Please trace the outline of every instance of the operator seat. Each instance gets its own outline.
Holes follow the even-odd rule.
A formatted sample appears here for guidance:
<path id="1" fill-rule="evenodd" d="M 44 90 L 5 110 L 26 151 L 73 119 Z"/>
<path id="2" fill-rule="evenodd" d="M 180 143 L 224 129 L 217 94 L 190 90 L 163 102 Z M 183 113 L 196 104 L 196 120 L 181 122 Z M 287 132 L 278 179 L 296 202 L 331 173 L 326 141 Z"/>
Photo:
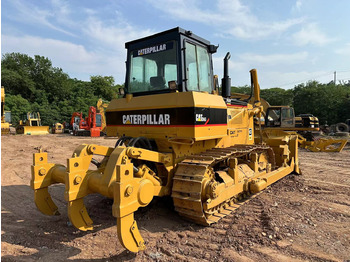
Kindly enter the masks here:
<path id="1" fill-rule="evenodd" d="M 163 89 L 165 86 L 165 78 L 162 76 L 153 76 L 155 77 L 150 77 L 150 84 L 153 89 Z"/>

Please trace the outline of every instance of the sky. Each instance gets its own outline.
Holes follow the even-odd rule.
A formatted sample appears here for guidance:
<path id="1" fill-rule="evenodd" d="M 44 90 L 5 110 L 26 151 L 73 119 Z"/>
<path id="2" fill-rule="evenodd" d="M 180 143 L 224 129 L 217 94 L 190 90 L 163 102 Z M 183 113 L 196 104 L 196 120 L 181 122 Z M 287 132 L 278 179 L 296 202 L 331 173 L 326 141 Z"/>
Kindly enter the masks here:
<path id="1" fill-rule="evenodd" d="M 214 72 L 221 80 L 223 69 L 223 59 L 227 51 L 231 53 L 230 67 L 229 72 L 233 86 L 250 85 L 249 69 L 257 68 L 261 88 L 281 87 L 286 89 L 311 80 L 327 83 L 333 80 L 335 70 L 337 81 L 350 81 L 350 0 L 327 1 L 323 0 L 202 0 L 122 0 L 116 1 L 108 0 L 1 0 L 1 53 L 18 52 L 32 56 L 37 55 L 48 57 L 52 62 L 53 66 L 62 68 L 70 77 L 88 81 L 91 75 L 113 76 L 117 85 L 125 82 L 125 61 L 126 57 L 125 42 L 133 40 L 179 26 L 200 36 L 219 46 L 218 52 L 213 55 Z"/>

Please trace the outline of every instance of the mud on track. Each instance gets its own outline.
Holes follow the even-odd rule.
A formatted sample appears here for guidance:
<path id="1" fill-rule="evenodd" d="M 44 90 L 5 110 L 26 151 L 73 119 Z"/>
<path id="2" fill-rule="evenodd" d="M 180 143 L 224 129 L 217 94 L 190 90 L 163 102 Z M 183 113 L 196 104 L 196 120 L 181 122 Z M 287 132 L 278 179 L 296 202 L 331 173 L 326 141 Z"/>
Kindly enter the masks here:
<path id="1" fill-rule="evenodd" d="M 350 149 L 349 144 L 342 153 L 314 153 L 300 150 L 300 159 L 303 176 L 290 175 L 270 187 L 257 197 L 218 223 L 210 227 L 198 226 L 179 217 L 174 210 L 170 198 L 155 199 L 148 207 L 138 210 L 135 215 L 141 233 L 146 242 L 147 251 L 135 254 L 125 251 L 118 241 L 116 233 L 115 220 L 111 213 L 112 201 L 98 195 L 92 195 L 87 198 L 86 205 L 89 213 L 94 222 L 95 228 L 92 232 L 81 232 L 70 225 L 67 215 L 66 204 L 63 197 L 64 185 L 56 185 L 51 188 L 51 193 L 60 210 L 61 216 L 50 217 L 43 215 L 37 210 L 33 201 L 33 193 L 29 185 L 32 154 L 40 146 L 49 153 L 49 162 L 66 164 L 66 159 L 70 157 L 75 147 L 82 143 L 93 143 L 114 147 L 115 139 L 76 137 L 65 135 L 47 135 L 45 136 L 2 136 L 1 147 L 1 249 L 2 261 L 175 261 L 339 261 L 350 260 Z"/>

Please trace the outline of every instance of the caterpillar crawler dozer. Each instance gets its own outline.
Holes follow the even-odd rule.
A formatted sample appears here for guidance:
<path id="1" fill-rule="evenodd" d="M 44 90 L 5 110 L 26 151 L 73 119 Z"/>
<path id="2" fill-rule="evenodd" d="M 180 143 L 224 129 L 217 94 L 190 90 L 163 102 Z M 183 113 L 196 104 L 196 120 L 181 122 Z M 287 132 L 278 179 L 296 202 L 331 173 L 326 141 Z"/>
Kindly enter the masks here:
<path id="1" fill-rule="evenodd" d="M 68 215 L 72 225 L 81 230 L 93 230 L 93 223 L 84 204 L 84 197 L 93 193 L 98 193 L 113 199 L 112 214 L 116 217 L 118 237 L 123 246 L 134 253 L 146 248 L 134 218 L 134 212 L 150 203 L 155 196 L 171 196 L 176 210 L 183 217 L 195 223 L 207 226 L 218 221 L 273 183 L 293 172 L 299 173 L 298 154 L 298 139 L 296 134 L 276 130 L 267 134 L 259 130 L 258 139 L 254 140 L 254 116 L 261 116 L 260 93 L 256 70 L 250 70 L 254 95 L 254 103 L 230 98 L 230 79 L 228 75 L 229 52 L 224 59 L 224 73 L 221 96 L 217 86 L 217 77 L 213 77 L 212 62 L 212 55 L 218 47 L 188 31 L 178 28 L 170 30 L 127 43 L 127 64 L 125 89 L 119 89 L 124 98 L 112 100 L 106 110 L 107 135 L 119 137 L 114 148 L 92 144 L 82 144 L 76 148 L 66 166 L 60 164 L 48 163 L 48 154 L 41 151 L 34 154 L 31 185 L 34 191 L 36 205 L 41 212 L 48 215 L 57 215 L 59 212 L 48 191 L 49 186 L 56 183 L 65 183 L 65 199 L 68 203 Z M 97 161 L 97 156 L 102 156 L 103 160 Z M 97 167 L 89 169 L 91 163 Z"/>
<path id="2" fill-rule="evenodd" d="M 271 106 L 267 108 L 265 116 L 265 132 L 269 132 L 269 130 L 275 130 L 277 129 L 285 131 L 294 131 L 298 132 L 298 136 L 299 146 L 314 152 L 341 152 L 344 148 L 347 143 L 347 139 L 319 138 L 314 136 L 313 132 L 319 132 L 319 122 L 318 118 L 310 114 L 302 114 L 295 117 L 294 110 L 292 107 L 286 106 Z"/>
<path id="3" fill-rule="evenodd" d="M 310 114 L 301 114 L 295 117 L 294 108 L 287 106 L 271 106 L 266 100 L 261 98 L 260 102 L 263 109 L 262 116 L 259 120 L 256 116 L 254 120 L 256 132 L 263 128 L 264 132 L 268 134 L 270 131 L 279 130 L 289 132 L 297 132 L 299 147 L 307 149 L 313 152 L 341 152 L 347 144 L 347 139 L 335 139 L 315 136 L 314 133 L 318 134 L 320 130 L 318 118 Z M 254 101 L 254 96 L 245 94 L 233 93 L 230 97 L 240 100 L 244 100 L 252 102 Z"/>
<path id="4" fill-rule="evenodd" d="M 45 135 L 50 133 L 49 130 L 49 126 L 42 126 L 41 123 L 40 113 L 38 112 L 29 112 L 22 118 L 25 120 L 20 120 L 19 124 L 16 128 L 16 134 L 33 135 Z"/>

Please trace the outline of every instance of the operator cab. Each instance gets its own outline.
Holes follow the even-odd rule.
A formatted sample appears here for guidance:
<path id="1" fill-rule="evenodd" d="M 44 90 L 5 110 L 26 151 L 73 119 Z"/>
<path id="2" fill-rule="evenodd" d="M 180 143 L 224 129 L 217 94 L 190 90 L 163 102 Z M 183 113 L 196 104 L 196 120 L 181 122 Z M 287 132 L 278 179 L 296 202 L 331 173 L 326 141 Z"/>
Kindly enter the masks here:
<path id="1" fill-rule="evenodd" d="M 197 36 L 190 31 L 178 27 L 151 36 L 126 43 L 125 46 L 127 50 L 126 73 L 126 78 L 125 85 L 126 93 L 138 96 L 173 92 L 177 90 L 180 92 L 193 91 L 197 91 L 213 93 L 214 87 L 212 60 L 211 54 L 216 52 L 217 46 L 211 45 L 210 42 Z"/>
<path id="2" fill-rule="evenodd" d="M 288 106 L 272 106 L 267 109 L 267 110 L 265 118 L 265 126 L 268 127 L 294 127 L 295 125 L 294 109 Z"/>
<path id="3" fill-rule="evenodd" d="M 101 127 L 102 125 L 102 118 L 101 114 L 96 114 L 96 127 Z"/>

